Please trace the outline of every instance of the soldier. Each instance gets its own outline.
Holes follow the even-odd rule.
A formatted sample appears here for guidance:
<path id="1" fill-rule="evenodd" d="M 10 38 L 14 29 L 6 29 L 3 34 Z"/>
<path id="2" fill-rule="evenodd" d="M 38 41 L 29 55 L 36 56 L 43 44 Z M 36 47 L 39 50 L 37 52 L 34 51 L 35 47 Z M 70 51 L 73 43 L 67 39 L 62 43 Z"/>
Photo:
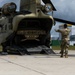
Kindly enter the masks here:
<path id="1" fill-rule="evenodd" d="M 64 51 L 65 49 L 65 58 L 68 58 L 68 53 L 69 41 L 68 43 L 69 39 L 69 34 L 71 30 L 68 28 L 67 29 L 67 24 L 64 24 L 64 29 L 59 29 L 57 30 L 55 29 L 56 32 L 60 32 L 62 37 L 61 40 L 61 56 L 59 57 L 63 57 Z"/>

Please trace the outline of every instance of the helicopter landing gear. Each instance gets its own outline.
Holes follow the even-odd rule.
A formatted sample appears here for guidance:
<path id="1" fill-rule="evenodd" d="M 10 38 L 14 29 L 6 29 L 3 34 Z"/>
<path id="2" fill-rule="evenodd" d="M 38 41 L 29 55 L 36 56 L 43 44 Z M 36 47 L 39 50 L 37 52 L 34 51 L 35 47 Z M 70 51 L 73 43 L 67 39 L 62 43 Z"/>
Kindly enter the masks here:
<path id="1" fill-rule="evenodd" d="M 7 48 L 6 50 L 7 44 L 7 42 L 5 42 L 1 44 L 2 46 L 2 50 L 1 55 L 8 55 Z"/>

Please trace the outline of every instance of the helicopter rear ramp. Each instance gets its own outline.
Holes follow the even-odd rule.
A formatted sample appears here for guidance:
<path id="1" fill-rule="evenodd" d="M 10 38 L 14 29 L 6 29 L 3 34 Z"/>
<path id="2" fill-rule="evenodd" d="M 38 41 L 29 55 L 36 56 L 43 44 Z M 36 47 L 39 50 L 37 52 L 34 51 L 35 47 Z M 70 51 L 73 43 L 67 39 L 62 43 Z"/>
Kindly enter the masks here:
<path id="1" fill-rule="evenodd" d="M 31 48 L 27 48 L 27 51 L 31 53 L 35 53 L 46 54 L 55 54 L 55 52 L 51 49 L 44 45 L 40 45 L 42 46 L 39 46 Z"/>
<path id="2" fill-rule="evenodd" d="M 42 46 L 31 47 L 27 48 L 29 47 L 21 46 L 22 47 L 17 46 L 7 47 L 6 49 L 11 51 L 8 53 L 16 53 L 21 55 L 25 55 L 25 54 L 29 55 L 34 54 L 47 54 L 47 55 L 51 54 L 55 54 L 55 52 L 51 49 L 44 45 L 40 45 Z"/>

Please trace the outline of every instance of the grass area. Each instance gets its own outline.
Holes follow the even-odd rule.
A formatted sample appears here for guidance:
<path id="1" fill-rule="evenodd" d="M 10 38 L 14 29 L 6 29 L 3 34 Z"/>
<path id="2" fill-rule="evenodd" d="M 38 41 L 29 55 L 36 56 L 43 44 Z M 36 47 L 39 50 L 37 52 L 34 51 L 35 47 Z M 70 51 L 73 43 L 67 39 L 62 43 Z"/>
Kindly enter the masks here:
<path id="1" fill-rule="evenodd" d="M 60 46 L 52 46 L 52 49 L 55 50 L 60 50 Z M 70 45 L 69 50 L 75 50 L 75 46 L 71 46 Z"/>

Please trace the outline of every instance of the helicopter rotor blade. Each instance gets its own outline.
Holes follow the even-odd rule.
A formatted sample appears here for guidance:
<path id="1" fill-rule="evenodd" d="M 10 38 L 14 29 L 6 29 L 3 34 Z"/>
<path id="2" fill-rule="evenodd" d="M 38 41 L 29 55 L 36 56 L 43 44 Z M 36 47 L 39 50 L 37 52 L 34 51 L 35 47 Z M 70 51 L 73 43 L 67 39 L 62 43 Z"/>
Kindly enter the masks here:
<path id="1" fill-rule="evenodd" d="M 45 4 L 48 3 L 52 2 L 49 0 L 42 0 Z"/>
<path id="2" fill-rule="evenodd" d="M 70 21 L 57 18 L 54 18 L 55 21 L 66 23 L 70 24 L 75 25 L 75 22 Z"/>

